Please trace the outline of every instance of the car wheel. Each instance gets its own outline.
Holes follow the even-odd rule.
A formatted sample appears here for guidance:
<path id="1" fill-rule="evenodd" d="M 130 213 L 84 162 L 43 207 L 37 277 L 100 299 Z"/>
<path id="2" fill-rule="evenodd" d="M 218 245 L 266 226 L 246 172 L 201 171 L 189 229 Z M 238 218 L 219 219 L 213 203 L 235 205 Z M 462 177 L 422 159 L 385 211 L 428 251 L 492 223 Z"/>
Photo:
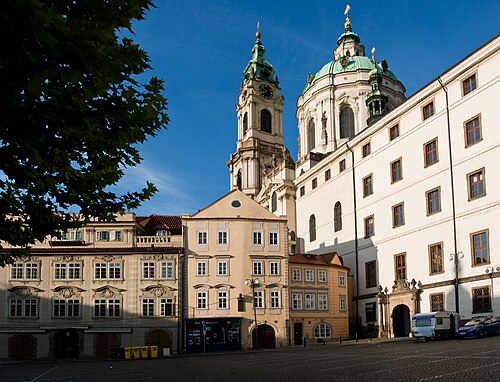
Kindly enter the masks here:
<path id="1" fill-rule="evenodd" d="M 482 330 L 481 329 L 478 333 L 478 338 L 483 338 L 484 336 L 484 331 Z"/>

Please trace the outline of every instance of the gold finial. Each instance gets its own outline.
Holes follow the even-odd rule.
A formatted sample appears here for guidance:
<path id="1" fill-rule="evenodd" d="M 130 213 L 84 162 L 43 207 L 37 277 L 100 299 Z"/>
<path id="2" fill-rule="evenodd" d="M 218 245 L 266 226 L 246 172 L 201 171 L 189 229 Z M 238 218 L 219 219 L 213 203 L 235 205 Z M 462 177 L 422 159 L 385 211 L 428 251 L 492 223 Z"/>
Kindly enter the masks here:
<path id="1" fill-rule="evenodd" d="M 350 5 L 348 4 L 347 3 L 344 13 L 346 16 L 345 27 L 346 29 L 351 28 L 351 24 L 350 19 L 348 14 L 350 9 Z"/>
<path id="2" fill-rule="evenodd" d="M 260 19 L 257 23 L 257 27 L 256 38 L 259 39 L 261 38 L 260 27 Z"/>
<path id="3" fill-rule="evenodd" d="M 372 61 L 375 61 L 375 48 L 374 46 L 371 50 L 372 56 Z"/>

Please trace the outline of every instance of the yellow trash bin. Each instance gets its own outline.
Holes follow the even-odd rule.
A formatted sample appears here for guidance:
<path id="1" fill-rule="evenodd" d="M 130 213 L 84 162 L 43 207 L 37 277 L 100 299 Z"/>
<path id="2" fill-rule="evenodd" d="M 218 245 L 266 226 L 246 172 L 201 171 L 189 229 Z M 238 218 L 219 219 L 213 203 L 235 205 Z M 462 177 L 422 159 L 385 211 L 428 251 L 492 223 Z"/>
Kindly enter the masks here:
<path id="1" fill-rule="evenodd" d="M 125 355 L 125 359 L 131 359 L 132 357 L 132 348 L 130 347 L 125 347 L 124 349 Z"/>
<path id="2" fill-rule="evenodd" d="M 140 346 L 134 346 L 136 347 L 132 347 L 133 353 L 133 358 L 138 359 L 140 358 L 140 354 L 141 348 Z"/>
<path id="3" fill-rule="evenodd" d="M 149 358 L 149 348 L 151 347 L 147 346 L 142 346 L 140 347 L 141 351 L 141 358 L 146 359 L 144 358 Z"/>
<path id="4" fill-rule="evenodd" d="M 150 346 L 150 350 L 151 358 L 157 358 L 158 356 L 158 346 Z"/>

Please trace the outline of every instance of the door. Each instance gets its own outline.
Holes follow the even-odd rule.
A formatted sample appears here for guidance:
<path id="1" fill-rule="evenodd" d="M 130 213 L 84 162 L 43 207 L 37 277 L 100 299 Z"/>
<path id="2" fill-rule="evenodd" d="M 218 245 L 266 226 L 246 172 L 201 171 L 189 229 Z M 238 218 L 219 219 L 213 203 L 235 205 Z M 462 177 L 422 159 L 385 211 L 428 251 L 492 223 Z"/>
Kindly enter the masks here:
<path id="1" fill-rule="evenodd" d="M 33 337 L 29 335 L 15 335 L 9 339 L 9 358 L 13 360 L 18 360 L 35 359 L 35 341 Z"/>
<path id="2" fill-rule="evenodd" d="M 294 326 L 294 344 L 297 345 L 302 345 L 303 343 L 303 331 L 302 326 L 304 325 L 300 322 L 295 322 L 293 328 Z"/>
<path id="3" fill-rule="evenodd" d="M 258 348 L 275 348 L 275 332 L 273 328 L 267 324 L 263 324 L 258 326 L 258 330 L 256 332 L 255 327 L 252 333 L 253 348 L 257 348 L 257 340 L 258 342 Z M 258 332 L 258 338 L 255 337 Z"/>
<path id="4" fill-rule="evenodd" d="M 120 344 L 119 337 L 115 334 L 109 333 L 101 333 L 96 335 L 95 342 L 96 346 L 95 354 L 96 358 L 107 358 L 111 357 L 111 349 L 119 348 Z"/>
<path id="5" fill-rule="evenodd" d="M 70 329 L 60 330 L 55 333 L 54 338 L 53 357 L 57 359 L 78 358 L 79 356 L 80 338 L 78 333 L 74 330 Z"/>
<path id="6" fill-rule="evenodd" d="M 395 307 L 392 314 L 393 318 L 393 329 L 394 337 L 408 337 L 410 332 L 410 312 L 408 307 L 404 304 L 400 304 Z"/>

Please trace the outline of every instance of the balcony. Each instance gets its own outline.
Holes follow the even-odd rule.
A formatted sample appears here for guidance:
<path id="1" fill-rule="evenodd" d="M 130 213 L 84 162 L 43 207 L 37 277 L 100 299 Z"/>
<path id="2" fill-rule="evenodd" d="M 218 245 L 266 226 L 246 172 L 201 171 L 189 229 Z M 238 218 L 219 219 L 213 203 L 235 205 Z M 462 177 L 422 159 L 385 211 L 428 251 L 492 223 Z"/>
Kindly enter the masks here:
<path id="1" fill-rule="evenodd" d="M 169 247 L 182 247 L 182 235 L 174 236 L 158 236 L 136 236 L 136 247 L 148 247 L 152 246 Z"/>

